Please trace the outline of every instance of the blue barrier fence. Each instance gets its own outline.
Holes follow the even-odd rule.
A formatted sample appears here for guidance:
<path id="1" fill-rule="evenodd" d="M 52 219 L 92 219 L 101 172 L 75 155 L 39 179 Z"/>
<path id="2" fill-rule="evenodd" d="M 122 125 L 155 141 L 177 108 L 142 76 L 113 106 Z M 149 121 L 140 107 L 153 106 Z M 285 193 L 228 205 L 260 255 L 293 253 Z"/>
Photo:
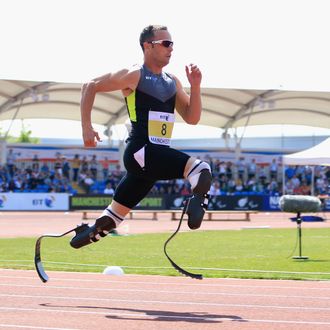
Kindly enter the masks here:
<path id="1" fill-rule="evenodd" d="M 243 195 L 225 196 L 218 196 L 210 198 L 208 209 L 211 210 L 235 210 L 239 211 L 250 210 L 270 212 L 273 211 L 280 211 L 279 204 L 280 196 L 259 195 L 241 194 Z M 165 194 L 157 196 L 153 195 L 145 198 L 133 209 L 148 210 L 173 210 L 181 208 L 186 197 L 177 195 L 168 195 Z M 70 197 L 69 206 L 70 210 L 93 210 L 100 209 L 107 206 L 111 202 L 112 198 L 105 195 L 75 195 Z M 323 211 L 330 211 L 330 200 L 328 199 L 323 202 Z"/>

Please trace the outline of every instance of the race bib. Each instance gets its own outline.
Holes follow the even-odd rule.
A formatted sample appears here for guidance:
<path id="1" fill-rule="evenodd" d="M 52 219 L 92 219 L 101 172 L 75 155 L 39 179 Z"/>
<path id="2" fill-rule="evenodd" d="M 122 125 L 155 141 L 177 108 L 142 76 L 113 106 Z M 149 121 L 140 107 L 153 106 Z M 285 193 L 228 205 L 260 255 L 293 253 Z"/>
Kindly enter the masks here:
<path id="1" fill-rule="evenodd" d="M 175 119 L 175 115 L 171 113 L 159 112 L 153 111 L 149 111 L 148 130 L 149 142 L 156 144 L 169 146 L 170 144 L 174 123 Z"/>

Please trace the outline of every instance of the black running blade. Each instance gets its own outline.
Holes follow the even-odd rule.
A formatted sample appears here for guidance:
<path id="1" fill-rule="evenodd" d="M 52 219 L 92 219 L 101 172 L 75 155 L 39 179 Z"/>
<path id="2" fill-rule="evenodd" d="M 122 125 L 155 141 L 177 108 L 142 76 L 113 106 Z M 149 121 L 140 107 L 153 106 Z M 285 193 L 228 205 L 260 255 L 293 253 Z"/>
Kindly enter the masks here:
<path id="1" fill-rule="evenodd" d="M 45 272 L 41 259 L 40 249 L 41 245 L 41 241 L 43 237 L 44 236 L 40 236 L 36 242 L 35 251 L 35 257 L 34 259 L 36 271 L 37 271 L 38 275 L 42 281 L 43 283 L 47 282 L 49 278 L 48 276 Z"/>
<path id="2" fill-rule="evenodd" d="M 37 273 L 40 278 L 44 283 L 48 281 L 50 279 L 49 278 L 44 269 L 41 259 L 41 241 L 44 237 L 53 238 L 57 238 L 62 237 L 76 230 L 76 228 L 74 228 L 62 234 L 46 234 L 39 237 L 36 242 L 35 249 L 35 255 L 34 260 L 35 266 Z"/>
<path id="3" fill-rule="evenodd" d="M 203 275 L 201 274 L 197 274 L 189 272 L 185 270 L 179 266 L 169 258 L 169 260 L 174 268 L 179 272 L 184 275 L 191 278 L 196 279 L 202 280 L 203 279 Z"/>
<path id="4" fill-rule="evenodd" d="M 41 260 L 37 260 L 35 257 L 35 264 L 36 270 L 40 278 L 44 283 L 48 281 L 49 279 L 48 275 L 46 274 L 42 263 Z"/>
<path id="5" fill-rule="evenodd" d="M 188 201 L 185 205 L 177 228 L 175 232 L 168 238 L 164 245 L 164 252 L 167 258 L 172 265 L 177 271 L 186 276 L 195 279 L 203 280 L 203 276 L 200 274 L 195 274 L 187 271 L 182 268 L 175 263 L 168 254 L 167 251 L 167 245 L 169 242 L 179 231 L 182 223 L 183 217 L 186 212 L 189 201 Z"/>

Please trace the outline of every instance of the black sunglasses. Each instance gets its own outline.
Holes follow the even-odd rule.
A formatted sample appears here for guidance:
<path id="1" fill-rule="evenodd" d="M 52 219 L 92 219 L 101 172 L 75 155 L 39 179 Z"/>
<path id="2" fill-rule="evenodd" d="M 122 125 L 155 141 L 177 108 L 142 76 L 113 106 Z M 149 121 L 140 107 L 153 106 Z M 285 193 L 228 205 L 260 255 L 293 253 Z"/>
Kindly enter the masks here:
<path id="1" fill-rule="evenodd" d="M 166 48 L 174 46 L 173 45 L 173 41 L 167 40 L 153 40 L 155 41 L 150 41 L 147 43 L 154 44 L 159 44 Z"/>

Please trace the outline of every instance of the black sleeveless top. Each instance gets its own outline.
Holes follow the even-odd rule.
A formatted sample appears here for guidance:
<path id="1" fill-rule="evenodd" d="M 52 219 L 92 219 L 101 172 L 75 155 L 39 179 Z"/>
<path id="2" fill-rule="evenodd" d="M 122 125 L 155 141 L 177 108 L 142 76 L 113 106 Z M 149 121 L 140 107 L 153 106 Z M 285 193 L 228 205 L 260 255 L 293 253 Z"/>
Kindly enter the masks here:
<path id="1" fill-rule="evenodd" d="M 125 98 L 128 113 L 132 126 L 128 140 L 142 140 L 146 143 L 151 143 L 165 146 L 169 146 L 175 119 L 174 111 L 176 95 L 176 83 L 174 78 L 170 75 L 164 72 L 160 74 L 153 74 L 144 64 L 141 68 L 141 76 L 137 88 L 130 95 Z"/>

